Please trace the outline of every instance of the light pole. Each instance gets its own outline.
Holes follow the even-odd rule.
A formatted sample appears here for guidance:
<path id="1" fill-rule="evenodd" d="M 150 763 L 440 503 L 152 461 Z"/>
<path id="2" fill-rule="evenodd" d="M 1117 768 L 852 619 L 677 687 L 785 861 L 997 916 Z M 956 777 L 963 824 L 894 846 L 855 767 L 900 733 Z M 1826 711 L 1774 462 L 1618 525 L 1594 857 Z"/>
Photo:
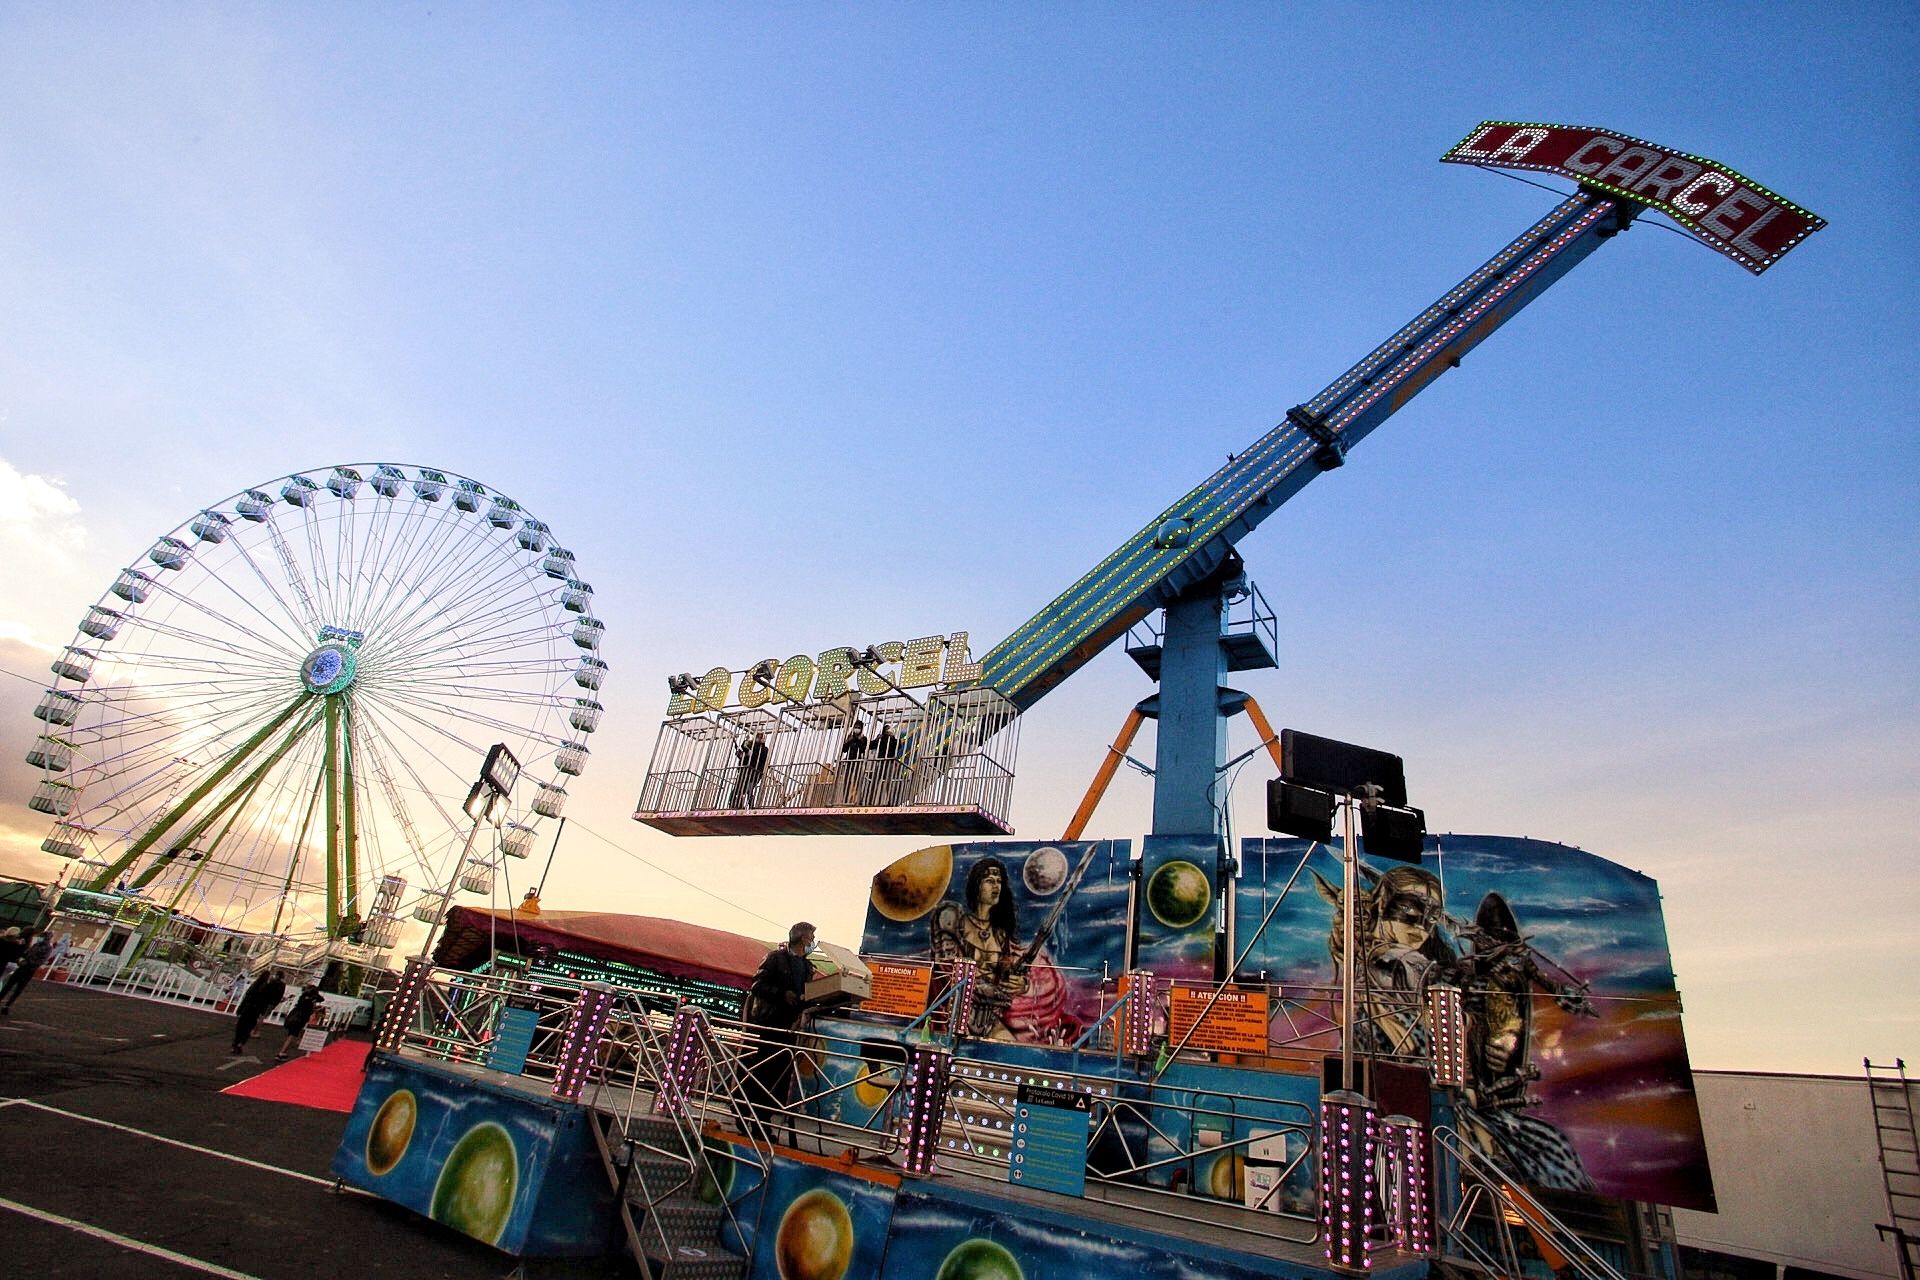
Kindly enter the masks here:
<path id="1" fill-rule="evenodd" d="M 520 773 L 520 764 L 505 744 L 495 744 L 486 756 L 479 778 L 470 789 L 463 808 L 472 821 L 461 854 L 451 868 L 444 887 L 439 893 L 439 904 L 418 955 L 421 960 L 429 960 L 434 938 L 445 918 L 458 876 L 470 856 L 481 822 L 491 820 L 497 828 L 503 820 L 513 787 Z"/>

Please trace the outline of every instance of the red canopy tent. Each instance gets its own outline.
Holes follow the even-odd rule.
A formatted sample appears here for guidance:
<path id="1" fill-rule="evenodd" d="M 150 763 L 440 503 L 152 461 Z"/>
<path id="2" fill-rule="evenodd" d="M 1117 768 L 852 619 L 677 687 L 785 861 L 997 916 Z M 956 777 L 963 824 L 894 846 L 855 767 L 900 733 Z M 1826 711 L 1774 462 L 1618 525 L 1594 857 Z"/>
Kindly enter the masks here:
<path id="1" fill-rule="evenodd" d="M 485 962 L 496 950 L 530 957 L 542 946 L 642 966 L 663 974 L 745 990 L 772 944 L 721 930 L 675 920 L 613 913 L 545 909 L 533 912 L 454 905 L 447 913 L 443 935 L 435 949 L 435 963 L 447 967 L 472 969 Z"/>

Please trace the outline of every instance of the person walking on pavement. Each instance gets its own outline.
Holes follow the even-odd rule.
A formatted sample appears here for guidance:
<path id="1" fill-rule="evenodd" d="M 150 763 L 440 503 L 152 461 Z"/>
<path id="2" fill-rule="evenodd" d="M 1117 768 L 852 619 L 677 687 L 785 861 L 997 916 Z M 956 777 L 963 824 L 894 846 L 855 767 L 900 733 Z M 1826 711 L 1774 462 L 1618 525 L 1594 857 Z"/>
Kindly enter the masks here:
<path id="1" fill-rule="evenodd" d="M 303 988 L 284 1021 L 286 1037 L 275 1061 L 286 1061 L 321 1004 L 322 998 L 318 984 L 310 982 Z"/>
<path id="2" fill-rule="evenodd" d="M 285 984 L 278 974 L 269 968 L 251 984 L 238 1005 L 232 1052 L 238 1054 L 243 1052 L 260 1019 L 278 1005 L 285 995 Z"/>
<path id="3" fill-rule="evenodd" d="M 45 963 L 52 949 L 51 940 L 43 933 L 32 941 L 15 965 L 11 974 L 0 988 L 0 1016 L 8 1015 L 14 1002 Z"/>

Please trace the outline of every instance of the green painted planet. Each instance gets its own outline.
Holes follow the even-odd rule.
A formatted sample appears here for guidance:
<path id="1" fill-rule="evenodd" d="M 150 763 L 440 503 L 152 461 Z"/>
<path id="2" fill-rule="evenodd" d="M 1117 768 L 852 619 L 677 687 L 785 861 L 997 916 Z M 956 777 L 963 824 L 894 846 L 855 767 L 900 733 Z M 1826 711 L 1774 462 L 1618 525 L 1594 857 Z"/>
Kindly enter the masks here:
<path id="1" fill-rule="evenodd" d="M 1006 1248 L 994 1241 L 982 1238 L 974 1238 L 961 1243 L 948 1254 L 937 1273 L 936 1280 L 1024 1280 L 1024 1275 L 1018 1262 Z"/>
<path id="2" fill-rule="evenodd" d="M 373 1117 L 366 1144 L 366 1162 L 369 1173 L 382 1177 L 398 1164 L 410 1144 L 417 1123 L 418 1107 L 416 1096 L 407 1089 L 398 1089 L 385 1099 Z"/>
<path id="3" fill-rule="evenodd" d="M 707 1157 L 701 1171 L 697 1195 L 702 1201 L 712 1204 L 724 1204 L 732 1190 L 735 1179 L 735 1168 L 729 1148 L 723 1144 L 709 1140 L 703 1143 Z"/>
<path id="4" fill-rule="evenodd" d="M 498 1124 L 483 1121 L 467 1132 L 448 1155 L 432 1195 L 431 1218 L 491 1245 L 498 1242 L 513 1207 L 517 1185 L 517 1155 L 511 1136 Z"/>
<path id="5" fill-rule="evenodd" d="M 1149 878 L 1146 895 L 1149 907 L 1156 919 L 1171 928 L 1184 929 L 1200 921 L 1207 913 L 1212 903 L 1212 888 L 1206 873 L 1197 865 L 1189 861 L 1178 860 L 1165 863 Z"/>

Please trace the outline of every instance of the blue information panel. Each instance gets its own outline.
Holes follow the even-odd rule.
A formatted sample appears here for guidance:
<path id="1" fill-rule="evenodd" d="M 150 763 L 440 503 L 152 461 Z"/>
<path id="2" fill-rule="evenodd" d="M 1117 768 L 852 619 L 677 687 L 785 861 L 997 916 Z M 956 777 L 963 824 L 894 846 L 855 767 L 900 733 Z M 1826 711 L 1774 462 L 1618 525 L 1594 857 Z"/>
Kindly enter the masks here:
<path id="1" fill-rule="evenodd" d="M 488 1064 L 494 1070 L 515 1074 L 522 1072 L 535 1035 L 539 1015 L 536 1009 L 508 1007 L 501 1014 L 490 1050 Z"/>
<path id="2" fill-rule="evenodd" d="M 1013 1149 L 1009 1164 L 1009 1182 L 1073 1196 L 1083 1195 L 1090 1120 L 1090 1095 L 1022 1083 L 1018 1090 L 1013 1131 Z"/>

